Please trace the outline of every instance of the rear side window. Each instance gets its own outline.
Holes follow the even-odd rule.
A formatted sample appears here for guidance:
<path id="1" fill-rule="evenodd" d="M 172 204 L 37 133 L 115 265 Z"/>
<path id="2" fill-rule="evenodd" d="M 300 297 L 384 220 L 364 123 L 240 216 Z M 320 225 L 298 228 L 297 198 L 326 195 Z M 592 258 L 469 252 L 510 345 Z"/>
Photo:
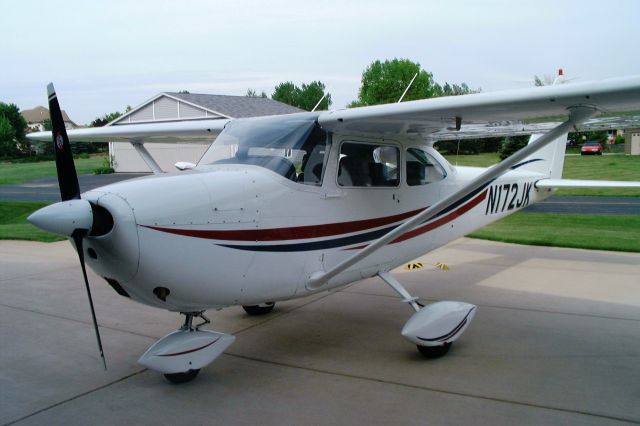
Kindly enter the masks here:
<path id="1" fill-rule="evenodd" d="M 399 182 L 399 149 L 393 146 L 357 143 L 349 143 L 342 143 L 340 154 L 338 175 L 338 185 L 345 187 L 391 187 L 398 186 Z"/>
<path id="2" fill-rule="evenodd" d="M 407 185 L 412 186 L 424 185 L 444 179 L 446 177 L 446 173 L 444 169 L 431 155 L 419 148 L 409 148 L 407 151 L 406 172 L 407 176 Z"/>

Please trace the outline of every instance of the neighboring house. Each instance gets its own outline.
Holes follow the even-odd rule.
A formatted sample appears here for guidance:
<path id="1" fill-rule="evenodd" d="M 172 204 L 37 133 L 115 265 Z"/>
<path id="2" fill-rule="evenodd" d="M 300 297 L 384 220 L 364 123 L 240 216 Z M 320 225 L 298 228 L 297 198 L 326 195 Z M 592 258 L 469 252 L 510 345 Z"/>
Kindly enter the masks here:
<path id="1" fill-rule="evenodd" d="M 34 108 L 27 110 L 23 110 L 21 114 L 27 123 L 28 129 L 30 131 L 44 131 L 44 121 L 50 119 L 49 110 L 42 106 L 38 106 Z M 80 127 L 76 123 L 72 121 L 64 110 L 62 110 L 62 114 L 66 129 L 72 129 Z"/>
<path id="2" fill-rule="evenodd" d="M 110 126 L 149 123 L 213 119 L 239 118 L 297 113 L 303 110 L 267 98 L 166 92 L 161 93 L 108 124 Z M 174 169 L 174 164 L 179 161 L 185 161 L 197 163 L 211 143 L 212 139 L 200 142 L 178 143 L 169 144 L 157 143 L 146 143 L 145 147 L 164 171 L 170 171 Z M 148 167 L 129 143 L 112 142 L 109 149 L 115 172 L 146 172 L 150 171 Z"/>
<path id="3" fill-rule="evenodd" d="M 20 111 L 27 124 L 27 133 L 41 131 L 45 131 L 44 121 L 50 119 L 49 110 L 42 106 L 34 107 L 36 108 Z M 71 120 L 65 111 L 62 109 L 62 114 L 66 129 L 73 129 L 81 127 Z M 32 149 L 38 154 L 42 154 L 44 149 L 44 142 L 32 142 Z"/>
<path id="4" fill-rule="evenodd" d="M 640 155 L 640 128 L 636 128 L 632 129 L 626 129 L 624 134 L 625 138 L 625 154 L 630 155 Z"/>

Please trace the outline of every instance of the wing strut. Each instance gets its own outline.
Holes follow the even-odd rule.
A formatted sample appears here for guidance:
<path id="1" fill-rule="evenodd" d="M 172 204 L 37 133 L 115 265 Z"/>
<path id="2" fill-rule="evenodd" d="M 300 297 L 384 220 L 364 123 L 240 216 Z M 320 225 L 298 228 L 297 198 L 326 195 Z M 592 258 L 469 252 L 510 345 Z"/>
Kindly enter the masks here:
<path id="1" fill-rule="evenodd" d="M 131 141 L 130 143 L 143 160 L 151 170 L 155 174 L 163 174 L 164 172 L 155 160 L 144 146 L 144 143 L 141 141 Z"/>
<path id="2" fill-rule="evenodd" d="M 449 196 L 441 200 L 367 246 L 328 271 L 324 272 L 319 271 L 311 275 L 307 287 L 312 290 L 320 288 L 332 278 L 368 256 L 399 236 L 409 231 L 424 221 L 427 221 L 474 191 L 508 171 L 510 168 L 557 138 L 561 135 L 568 132 L 589 118 L 597 112 L 597 108 L 590 106 L 578 106 L 569 108 L 569 119 L 565 121 L 519 151 L 487 170 L 467 185 Z"/>

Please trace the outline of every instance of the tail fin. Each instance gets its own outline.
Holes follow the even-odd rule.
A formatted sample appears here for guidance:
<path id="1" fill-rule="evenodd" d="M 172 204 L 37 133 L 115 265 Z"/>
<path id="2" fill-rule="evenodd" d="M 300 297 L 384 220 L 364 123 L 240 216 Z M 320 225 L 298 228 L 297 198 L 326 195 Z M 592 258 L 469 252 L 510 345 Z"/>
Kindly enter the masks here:
<path id="1" fill-rule="evenodd" d="M 558 179 L 562 177 L 563 166 L 567 140 L 567 134 L 564 134 L 527 158 L 522 164 L 522 170 L 525 170 L 540 173 L 549 178 L 553 178 Z M 560 68 L 557 75 L 552 84 L 557 85 L 563 84 L 567 82 L 562 68 Z M 529 140 L 529 145 L 543 135 L 540 134 L 532 134 Z"/>
<path id="2" fill-rule="evenodd" d="M 561 178 L 562 174 L 567 138 L 567 134 L 564 134 L 530 156 L 521 163 L 520 169 L 539 173 L 550 178 Z M 529 144 L 539 138 L 542 134 L 532 134 L 529 140 Z"/>

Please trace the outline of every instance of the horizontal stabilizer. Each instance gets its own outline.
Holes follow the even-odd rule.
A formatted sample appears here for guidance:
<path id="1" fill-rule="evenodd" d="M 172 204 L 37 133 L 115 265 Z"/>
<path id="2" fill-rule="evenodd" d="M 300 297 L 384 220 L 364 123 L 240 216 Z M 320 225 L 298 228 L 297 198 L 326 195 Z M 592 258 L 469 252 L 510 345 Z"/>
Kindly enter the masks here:
<path id="1" fill-rule="evenodd" d="M 595 180 L 584 180 L 562 179 L 543 179 L 536 182 L 535 187 L 538 188 L 640 188 L 640 182 L 630 181 L 617 181 Z"/>

